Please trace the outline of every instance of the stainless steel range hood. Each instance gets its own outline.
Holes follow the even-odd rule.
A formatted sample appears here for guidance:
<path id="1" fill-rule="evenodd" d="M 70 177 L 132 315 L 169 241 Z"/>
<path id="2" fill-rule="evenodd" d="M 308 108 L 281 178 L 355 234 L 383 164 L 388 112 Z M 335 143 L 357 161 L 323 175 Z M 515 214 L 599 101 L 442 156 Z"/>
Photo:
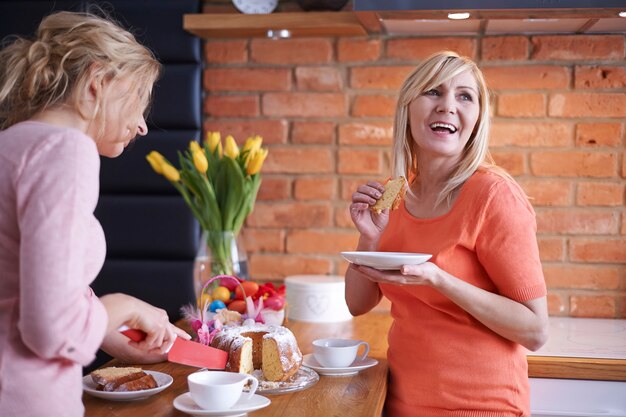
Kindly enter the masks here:
<path id="1" fill-rule="evenodd" d="M 620 17 L 619 12 L 626 12 L 626 0 L 485 0 L 479 1 L 457 0 L 440 0 L 436 1 L 418 0 L 353 0 L 354 10 L 370 33 L 377 32 L 393 35 L 471 35 L 540 34 L 564 34 L 581 33 L 596 34 L 603 33 L 626 34 L 626 17 Z M 469 12 L 469 17 L 461 20 L 450 19 L 449 13 Z"/>

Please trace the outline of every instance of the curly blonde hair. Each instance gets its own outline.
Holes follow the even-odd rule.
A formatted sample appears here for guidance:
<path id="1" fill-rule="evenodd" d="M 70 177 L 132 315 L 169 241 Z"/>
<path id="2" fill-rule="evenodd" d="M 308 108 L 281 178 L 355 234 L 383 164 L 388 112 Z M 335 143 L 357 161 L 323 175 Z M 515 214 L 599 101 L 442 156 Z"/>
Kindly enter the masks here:
<path id="1" fill-rule="evenodd" d="M 71 105 L 84 119 L 93 121 L 102 113 L 104 105 L 99 91 L 96 97 L 96 105 L 93 114 L 85 114 L 79 105 L 78 98 L 94 76 L 109 80 L 125 77 L 130 77 L 136 85 L 149 90 L 160 74 L 161 66 L 150 50 L 139 43 L 134 36 L 107 17 L 99 17 L 92 13 L 58 12 L 45 17 L 40 24 L 33 39 L 17 37 L 7 46 L 0 51 L 0 129 L 5 129 L 14 124 L 28 119 L 39 112 L 62 105 Z"/>
<path id="2" fill-rule="evenodd" d="M 395 116 L 394 127 L 392 170 L 394 177 L 401 176 L 414 179 L 419 177 L 420 168 L 417 162 L 417 155 L 419 151 L 411 134 L 409 123 L 409 106 L 412 101 L 426 91 L 436 87 L 462 73 L 469 70 L 477 81 L 480 111 L 476 125 L 466 145 L 461 158 L 440 194 L 436 202 L 437 206 L 444 201 L 450 202 L 453 192 L 465 183 L 468 178 L 477 170 L 482 167 L 504 173 L 501 169 L 496 168 L 488 149 L 488 138 L 490 127 L 490 101 L 488 89 L 481 71 L 473 61 L 450 51 L 442 51 L 432 55 L 422 62 L 406 79 L 400 89 Z"/>

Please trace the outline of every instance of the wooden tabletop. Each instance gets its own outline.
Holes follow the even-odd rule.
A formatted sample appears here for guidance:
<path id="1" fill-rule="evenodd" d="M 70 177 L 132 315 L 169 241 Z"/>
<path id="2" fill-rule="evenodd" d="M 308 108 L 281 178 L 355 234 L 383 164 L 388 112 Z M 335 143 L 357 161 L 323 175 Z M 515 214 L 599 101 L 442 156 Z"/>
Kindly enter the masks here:
<path id="1" fill-rule="evenodd" d="M 254 417 L 269 417 L 366 416 L 379 417 L 383 407 L 387 386 L 387 333 L 392 320 L 388 312 L 372 312 L 342 323 L 316 324 L 292 321 L 286 324 L 295 334 L 303 354 L 312 353 L 311 342 L 317 338 L 338 337 L 364 340 L 370 344 L 370 357 L 378 359 L 379 364 L 352 376 L 339 377 L 321 376 L 319 382 L 306 390 L 284 394 L 266 395 L 272 402 L 268 407 L 248 414 Z M 146 369 L 167 373 L 174 378 L 173 384 L 161 393 L 144 400 L 125 402 L 117 402 L 98 399 L 85 394 L 83 398 L 87 417 L 134 417 L 138 416 L 181 417 L 186 415 L 173 408 L 173 401 L 177 396 L 188 391 L 186 377 L 198 368 L 169 363 L 142 366 Z M 613 380 L 626 381 L 626 360 L 537 356 L 529 356 L 529 377 Z M 120 364 L 112 360 L 107 366 Z"/>
<path id="2" fill-rule="evenodd" d="M 366 341 L 371 345 L 369 356 L 378 360 L 378 365 L 351 376 L 333 377 L 320 375 L 320 379 L 315 385 L 302 391 L 275 395 L 263 395 L 271 400 L 271 404 L 266 408 L 249 413 L 250 417 L 280 417 L 357 416 L 379 417 L 383 407 L 387 386 L 386 336 L 391 321 L 386 313 L 370 313 L 345 322 L 324 324 L 315 324 L 292 321 L 286 324 L 295 334 L 303 354 L 312 353 L 311 341 L 319 338 L 336 337 L 358 339 Z M 83 399 L 86 409 L 85 417 L 135 417 L 139 416 L 170 417 L 181 417 L 187 415 L 173 408 L 173 401 L 179 395 L 188 391 L 187 376 L 198 368 L 171 363 L 161 363 L 152 365 L 141 365 L 145 369 L 167 373 L 173 377 L 174 381 L 170 387 L 155 396 L 142 400 L 125 402 L 115 402 L 92 397 L 85 393 Z M 115 360 L 106 366 L 119 365 Z"/>

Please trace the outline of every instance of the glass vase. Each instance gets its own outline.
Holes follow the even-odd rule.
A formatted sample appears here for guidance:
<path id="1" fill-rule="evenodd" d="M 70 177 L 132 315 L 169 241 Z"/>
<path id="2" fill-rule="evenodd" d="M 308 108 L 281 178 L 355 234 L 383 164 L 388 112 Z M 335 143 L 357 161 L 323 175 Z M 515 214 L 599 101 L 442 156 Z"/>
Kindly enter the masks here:
<path id="1" fill-rule="evenodd" d="M 217 275 L 233 275 L 245 280 L 249 279 L 247 256 L 242 238 L 231 231 L 203 231 L 200 242 L 199 248 L 195 259 L 194 272 L 194 282 L 196 296 L 199 306 L 201 305 L 202 289 L 207 281 L 211 278 Z M 214 286 L 218 286 L 217 281 Z"/>

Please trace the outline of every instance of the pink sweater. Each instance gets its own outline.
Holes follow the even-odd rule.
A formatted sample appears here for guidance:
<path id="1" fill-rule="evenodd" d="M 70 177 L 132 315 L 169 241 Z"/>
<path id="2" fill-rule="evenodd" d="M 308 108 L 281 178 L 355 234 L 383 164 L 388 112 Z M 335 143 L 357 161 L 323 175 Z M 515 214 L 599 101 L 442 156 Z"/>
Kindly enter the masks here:
<path id="1" fill-rule="evenodd" d="M 529 390 L 526 355 L 523 347 L 496 334 L 436 290 L 429 287 L 382 284 L 380 289 L 391 301 L 394 321 L 389 333 L 388 359 L 390 370 L 389 390 L 386 403 L 387 415 L 396 417 L 529 417 Z M 436 218 L 422 219 L 413 217 L 403 205 L 391 214 L 390 221 L 381 240 L 380 250 L 434 254 L 431 262 L 455 276 L 485 290 L 521 302 L 547 295 L 537 246 L 535 217 L 533 209 L 517 184 L 494 173 L 479 170 L 464 184 L 457 199 L 449 212 Z"/>
<path id="2" fill-rule="evenodd" d="M 102 267 L 106 249 L 103 231 L 93 214 L 99 195 L 99 156 L 93 140 L 77 130 L 57 127 L 37 122 L 22 122 L 0 132 L 0 416 L 69 416 L 81 416 L 85 413 L 82 401 L 82 366 L 91 363 L 103 339 L 107 321 L 106 311 L 89 286 Z"/>

